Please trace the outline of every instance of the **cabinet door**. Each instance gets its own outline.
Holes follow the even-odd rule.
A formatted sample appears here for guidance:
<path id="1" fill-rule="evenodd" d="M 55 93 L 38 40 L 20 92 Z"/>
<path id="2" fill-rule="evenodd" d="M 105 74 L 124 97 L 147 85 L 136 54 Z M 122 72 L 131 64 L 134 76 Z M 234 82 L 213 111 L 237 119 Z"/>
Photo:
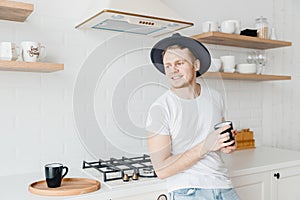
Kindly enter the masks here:
<path id="1" fill-rule="evenodd" d="M 299 188 L 300 182 L 300 166 L 295 166 L 297 167 L 293 167 L 276 170 L 272 175 L 271 173 L 273 179 L 272 184 L 272 200 L 299 200 L 300 198 L 300 186 Z"/>
<path id="2" fill-rule="evenodd" d="M 239 196 L 241 200 L 270 200 L 271 183 L 270 182 L 269 172 L 265 172 L 263 173 L 259 173 L 241 176 L 232 177 L 233 184 L 235 188 L 235 189 Z"/>
<path id="3" fill-rule="evenodd" d="M 167 192 L 157 191 L 155 192 L 148 193 L 133 195 L 135 196 L 126 196 L 125 198 L 125 196 L 121 198 L 113 199 L 114 200 L 169 200 L 169 197 Z"/>

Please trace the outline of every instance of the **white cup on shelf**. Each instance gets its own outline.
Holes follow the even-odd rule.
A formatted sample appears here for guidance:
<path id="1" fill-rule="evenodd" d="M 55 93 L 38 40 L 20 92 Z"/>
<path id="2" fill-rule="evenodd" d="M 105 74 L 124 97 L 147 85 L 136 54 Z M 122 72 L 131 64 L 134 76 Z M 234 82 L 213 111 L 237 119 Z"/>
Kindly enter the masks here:
<path id="1" fill-rule="evenodd" d="M 21 53 L 23 61 L 28 62 L 35 62 L 39 61 L 46 56 L 46 53 L 45 46 L 44 46 L 37 42 L 27 41 L 23 41 L 21 44 Z"/>
<path id="2" fill-rule="evenodd" d="M 230 20 L 225 20 L 227 21 L 223 21 L 221 24 L 221 32 L 225 33 L 232 34 L 235 32 L 236 24 L 234 21 Z"/>
<path id="3" fill-rule="evenodd" d="M 226 72 L 234 72 L 236 62 L 235 64 L 235 56 L 229 55 L 226 56 L 221 56 L 220 58 L 222 62 L 222 67 L 225 73 Z"/>
<path id="4" fill-rule="evenodd" d="M 219 30 L 219 27 L 217 22 L 211 21 L 206 21 L 202 23 L 202 31 L 203 33 L 208 32 L 215 32 Z"/>
<path id="5" fill-rule="evenodd" d="M 235 23 L 234 24 L 234 32 L 232 33 L 236 34 L 240 34 L 241 30 L 241 21 L 240 20 L 236 20 L 232 19 L 233 20 L 227 20 L 227 21 Z"/>
<path id="6" fill-rule="evenodd" d="M 18 51 L 19 47 L 14 43 L 10 42 L 1 42 L 0 45 L 0 60 L 7 60 L 12 61 L 17 60 L 19 53 L 19 49 Z"/>

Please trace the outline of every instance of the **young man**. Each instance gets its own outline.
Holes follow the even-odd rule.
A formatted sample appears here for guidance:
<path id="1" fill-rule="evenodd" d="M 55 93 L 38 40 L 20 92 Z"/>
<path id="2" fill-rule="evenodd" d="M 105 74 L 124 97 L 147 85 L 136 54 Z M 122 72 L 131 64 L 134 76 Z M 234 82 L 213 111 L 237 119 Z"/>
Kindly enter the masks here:
<path id="1" fill-rule="evenodd" d="M 239 200 L 236 192 L 232 188 L 232 184 L 219 152 L 230 153 L 235 150 L 234 140 L 227 142 L 229 138 L 229 133 L 219 134 L 228 128 L 227 126 L 214 131 L 214 125 L 224 120 L 224 107 L 222 98 L 216 91 L 208 88 L 196 82 L 196 77 L 200 76 L 208 70 L 211 61 L 209 52 L 201 43 L 193 39 L 176 34 L 172 36 L 164 39 L 155 44 L 151 51 L 151 61 L 158 70 L 166 75 L 171 85 L 170 89 L 156 100 L 150 107 L 147 122 L 146 128 L 149 133 L 148 140 L 148 146 L 151 158 L 155 171 L 159 178 L 167 180 L 168 190 L 172 200 L 193 199 Z"/>

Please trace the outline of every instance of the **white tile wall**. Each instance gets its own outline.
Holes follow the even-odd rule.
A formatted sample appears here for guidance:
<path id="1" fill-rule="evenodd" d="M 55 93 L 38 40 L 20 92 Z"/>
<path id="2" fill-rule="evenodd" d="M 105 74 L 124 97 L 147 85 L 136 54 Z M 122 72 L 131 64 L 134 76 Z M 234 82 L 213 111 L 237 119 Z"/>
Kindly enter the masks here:
<path id="1" fill-rule="evenodd" d="M 133 44 L 142 48 L 134 53 L 128 53 L 115 62 L 113 67 L 118 67 L 115 74 L 105 78 L 113 83 L 117 80 L 118 72 L 129 70 L 131 66 L 149 66 L 149 71 L 143 70 L 132 80 L 128 80 L 124 86 L 124 92 L 132 81 L 144 81 L 149 79 L 167 85 L 162 75 L 151 67 L 147 51 L 159 38 L 152 39 L 131 35 L 124 35 L 124 41 L 116 43 L 112 38 L 120 34 L 114 32 L 106 31 L 87 31 L 74 29 L 75 25 L 82 21 L 81 17 L 87 8 L 90 1 L 74 2 L 70 0 L 62 1 L 27 1 L 35 4 L 35 10 L 25 23 L 0 21 L 0 41 L 12 41 L 18 44 L 22 41 L 29 40 L 39 41 L 47 47 L 47 56 L 44 61 L 65 63 L 65 71 L 47 74 L 15 72 L 0 72 L 0 117 L 1 123 L 0 130 L 0 157 L 3 163 L 9 163 L 0 165 L 0 175 L 6 175 L 31 171 L 42 170 L 44 164 L 50 162 L 61 162 L 71 167 L 81 167 L 82 159 L 91 159 L 91 155 L 81 143 L 81 137 L 85 138 L 89 137 L 90 121 L 86 120 L 86 133 L 78 133 L 73 108 L 73 92 L 77 77 L 88 56 L 96 50 L 101 43 L 106 42 L 101 48 L 107 48 L 107 55 L 101 55 L 94 64 L 102 68 L 106 56 L 114 54 L 114 49 L 125 48 Z M 215 20 L 219 22 L 226 19 L 241 19 L 243 28 L 253 26 L 255 17 L 262 15 L 267 16 L 271 25 L 275 27 L 279 39 L 292 41 L 294 46 L 268 51 L 268 73 L 292 74 L 292 81 L 266 82 L 238 81 L 218 81 L 212 80 L 206 81 L 212 86 L 219 90 L 226 98 L 227 112 L 227 118 L 233 120 L 236 128 L 250 128 L 254 131 L 257 144 L 261 144 L 291 149 L 300 150 L 299 105 L 300 91 L 299 87 L 300 83 L 299 59 L 300 41 L 298 37 L 300 17 L 297 11 L 300 6 L 299 2 L 295 0 L 274 0 L 262 1 L 256 0 L 242 3 L 223 1 L 196 1 L 164 0 L 170 7 L 174 9 L 187 20 L 193 21 L 195 26 L 181 32 L 187 35 L 193 35 L 201 32 L 201 23 L 206 20 Z M 132 99 L 128 99 L 128 107 L 130 115 L 138 126 L 145 120 L 145 108 L 165 89 L 161 86 L 149 83 L 146 87 L 146 93 L 141 90 L 137 90 Z M 112 156 L 129 155 L 130 151 L 118 149 L 102 135 L 99 140 L 94 142 L 99 145 L 97 153 L 105 158 Z M 237 56 L 237 62 L 244 62 L 248 49 L 224 47 L 215 45 L 207 45 L 215 58 L 229 53 Z M 127 140 L 125 135 L 116 134 L 116 141 L 125 143 L 121 148 L 130 148 L 136 145 L 135 140 Z M 104 102 L 110 99 L 108 95 L 111 89 L 108 83 L 102 87 L 107 88 L 103 93 L 104 100 L 97 103 L 97 108 L 105 109 Z M 112 119 L 108 112 L 104 117 L 108 126 Z M 141 153 L 145 148 L 145 140 L 139 139 L 138 144 L 142 146 Z M 81 105 L 85 109 L 95 105 Z M 112 126 L 110 130 L 119 130 Z M 227 6 L 235 3 L 234 7 Z"/>

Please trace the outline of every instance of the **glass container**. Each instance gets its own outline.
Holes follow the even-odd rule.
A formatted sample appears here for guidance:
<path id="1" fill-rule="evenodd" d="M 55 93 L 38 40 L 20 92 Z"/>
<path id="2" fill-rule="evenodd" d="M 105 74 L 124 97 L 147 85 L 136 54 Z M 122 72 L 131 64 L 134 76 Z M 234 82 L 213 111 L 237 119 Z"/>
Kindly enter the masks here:
<path id="1" fill-rule="evenodd" d="M 256 22 L 255 24 L 257 31 L 257 35 L 259 38 L 263 38 L 267 39 L 268 37 L 268 31 L 269 27 L 268 27 L 269 25 L 266 17 L 261 16 L 261 17 L 256 18 Z"/>

